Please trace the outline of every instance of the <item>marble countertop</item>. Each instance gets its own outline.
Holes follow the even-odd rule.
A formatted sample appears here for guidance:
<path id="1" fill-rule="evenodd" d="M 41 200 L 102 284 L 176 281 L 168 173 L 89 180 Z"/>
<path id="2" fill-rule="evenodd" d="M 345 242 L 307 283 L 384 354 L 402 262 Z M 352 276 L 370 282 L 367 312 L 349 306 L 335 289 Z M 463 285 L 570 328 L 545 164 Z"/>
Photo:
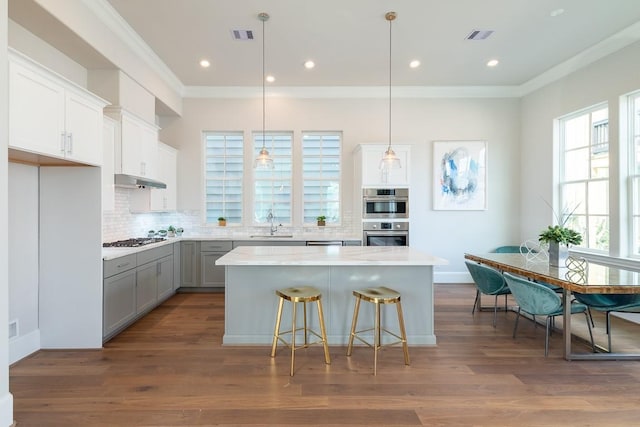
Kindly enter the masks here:
<path id="1" fill-rule="evenodd" d="M 307 246 L 299 247 L 277 246 L 243 246 L 230 251 L 216 261 L 216 265 L 239 266 L 264 265 L 283 266 L 287 265 L 294 266 L 350 266 L 376 265 L 381 266 L 423 266 L 444 265 L 449 264 L 447 260 L 408 247 L 386 246 Z"/>

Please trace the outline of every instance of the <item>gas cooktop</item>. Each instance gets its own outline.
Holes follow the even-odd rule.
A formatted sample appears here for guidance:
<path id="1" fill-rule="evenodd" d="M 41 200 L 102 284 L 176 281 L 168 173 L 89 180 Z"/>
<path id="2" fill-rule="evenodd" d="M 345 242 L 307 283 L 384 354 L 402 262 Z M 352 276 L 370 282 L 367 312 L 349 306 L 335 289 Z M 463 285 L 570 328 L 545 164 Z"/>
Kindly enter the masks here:
<path id="1" fill-rule="evenodd" d="M 103 243 L 102 247 L 137 247 L 160 242 L 167 240 L 164 238 L 153 238 L 145 237 L 143 238 L 133 238 L 111 242 Z"/>

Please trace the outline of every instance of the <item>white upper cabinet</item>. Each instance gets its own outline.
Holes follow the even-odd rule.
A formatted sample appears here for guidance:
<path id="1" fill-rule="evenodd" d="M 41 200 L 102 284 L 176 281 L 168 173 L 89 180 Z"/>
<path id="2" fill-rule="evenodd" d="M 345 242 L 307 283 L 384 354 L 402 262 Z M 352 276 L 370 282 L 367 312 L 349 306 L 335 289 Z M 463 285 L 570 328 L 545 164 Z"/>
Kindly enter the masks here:
<path id="1" fill-rule="evenodd" d="M 157 173 L 158 133 L 158 127 L 143 120 L 131 113 L 119 107 L 109 107 L 105 109 L 105 114 L 117 121 L 119 125 L 115 146 L 115 173 L 124 174 L 153 179 L 158 179 Z"/>
<path id="2" fill-rule="evenodd" d="M 388 147 L 388 144 L 361 144 L 354 150 L 355 168 L 355 172 L 361 176 L 355 176 L 356 182 L 360 181 L 358 187 L 366 188 L 389 187 L 408 187 L 410 184 L 410 145 L 400 145 L 392 144 L 392 148 L 400 160 L 401 164 L 401 168 L 388 171 L 383 171 L 379 168 L 380 162 L 384 154 Z"/>
<path id="3" fill-rule="evenodd" d="M 160 212 L 175 211 L 177 207 L 177 158 L 178 152 L 175 148 L 158 141 L 157 150 L 157 163 L 158 169 L 157 180 L 166 184 L 166 189 L 150 188 L 133 190 L 131 194 L 130 207 L 131 212 Z"/>
<path id="4" fill-rule="evenodd" d="M 11 52 L 9 66 L 9 148 L 90 165 L 102 165 L 103 108 L 106 102 L 82 88 L 33 62 L 24 56 Z"/>

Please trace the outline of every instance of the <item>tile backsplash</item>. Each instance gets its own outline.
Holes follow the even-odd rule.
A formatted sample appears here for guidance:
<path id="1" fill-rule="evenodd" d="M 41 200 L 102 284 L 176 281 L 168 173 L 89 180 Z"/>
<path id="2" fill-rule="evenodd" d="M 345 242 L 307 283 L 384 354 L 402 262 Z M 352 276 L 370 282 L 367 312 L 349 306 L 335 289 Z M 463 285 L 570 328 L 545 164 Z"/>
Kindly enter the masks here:
<path id="1" fill-rule="evenodd" d="M 203 224 L 200 211 L 155 212 L 151 213 L 133 213 L 129 211 L 131 192 L 138 190 L 122 187 L 115 187 L 115 206 L 113 211 L 103 212 L 103 241 L 107 242 L 137 237 L 143 237 L 147 235 L 148 230 L 156 230 L 165 229 L 171 225 L 184 228 L 186 236 L 200 236 L 227 237 L 231 238 L 240 234 L 256 234 L 264 232 L 265 227 L 238 227 L 234 226 L 220 227 L 215 224 Z M 316 235 L 320 233 L 328 237 L 350 235 L 356 236 L 361 233 L 359 219 L 355 220 L 351 212 L 343 212 L 343 226 L 314 227 L 280 227 L 279 232 L 283 234 L 294 233 L 307 233 Z"/>

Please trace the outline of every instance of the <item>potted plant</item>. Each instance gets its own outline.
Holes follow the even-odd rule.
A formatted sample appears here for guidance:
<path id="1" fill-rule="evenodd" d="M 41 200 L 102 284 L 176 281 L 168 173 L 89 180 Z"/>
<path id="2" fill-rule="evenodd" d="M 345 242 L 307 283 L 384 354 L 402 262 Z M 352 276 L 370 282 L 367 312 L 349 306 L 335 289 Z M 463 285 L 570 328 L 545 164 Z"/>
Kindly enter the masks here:
<path id="1" fill-rule="evenodd" d="M 320 226 L 325 226 L 326 224 L 326 216 L 322 215 L 317 217 L 317 225 Z"/>
<path id="2" fill-rule="evenodd" d="M 167 236 L 170 237 L 175 237 L 176 228 L 171 225 L 167 228 Z"/>
<path id="3" fill-rule="evenodd" d="M 579 245 L 582 241 L 582 235 L 574 230 L 565 227 L 564 222 L 560 225 L 550 226 L 539 234 L 539 241 L 542 243 L 547 243 L 549 246 L 549 265 L 557 267 L 564 267 L 568 253 L 569 245 Z"/>
<path id="4" fill-rule="evenodd" d="M 221 226 L 226 226 L 226 218 L 221 216 L 219 217 L 218 218 L 218 225 Z"/>

